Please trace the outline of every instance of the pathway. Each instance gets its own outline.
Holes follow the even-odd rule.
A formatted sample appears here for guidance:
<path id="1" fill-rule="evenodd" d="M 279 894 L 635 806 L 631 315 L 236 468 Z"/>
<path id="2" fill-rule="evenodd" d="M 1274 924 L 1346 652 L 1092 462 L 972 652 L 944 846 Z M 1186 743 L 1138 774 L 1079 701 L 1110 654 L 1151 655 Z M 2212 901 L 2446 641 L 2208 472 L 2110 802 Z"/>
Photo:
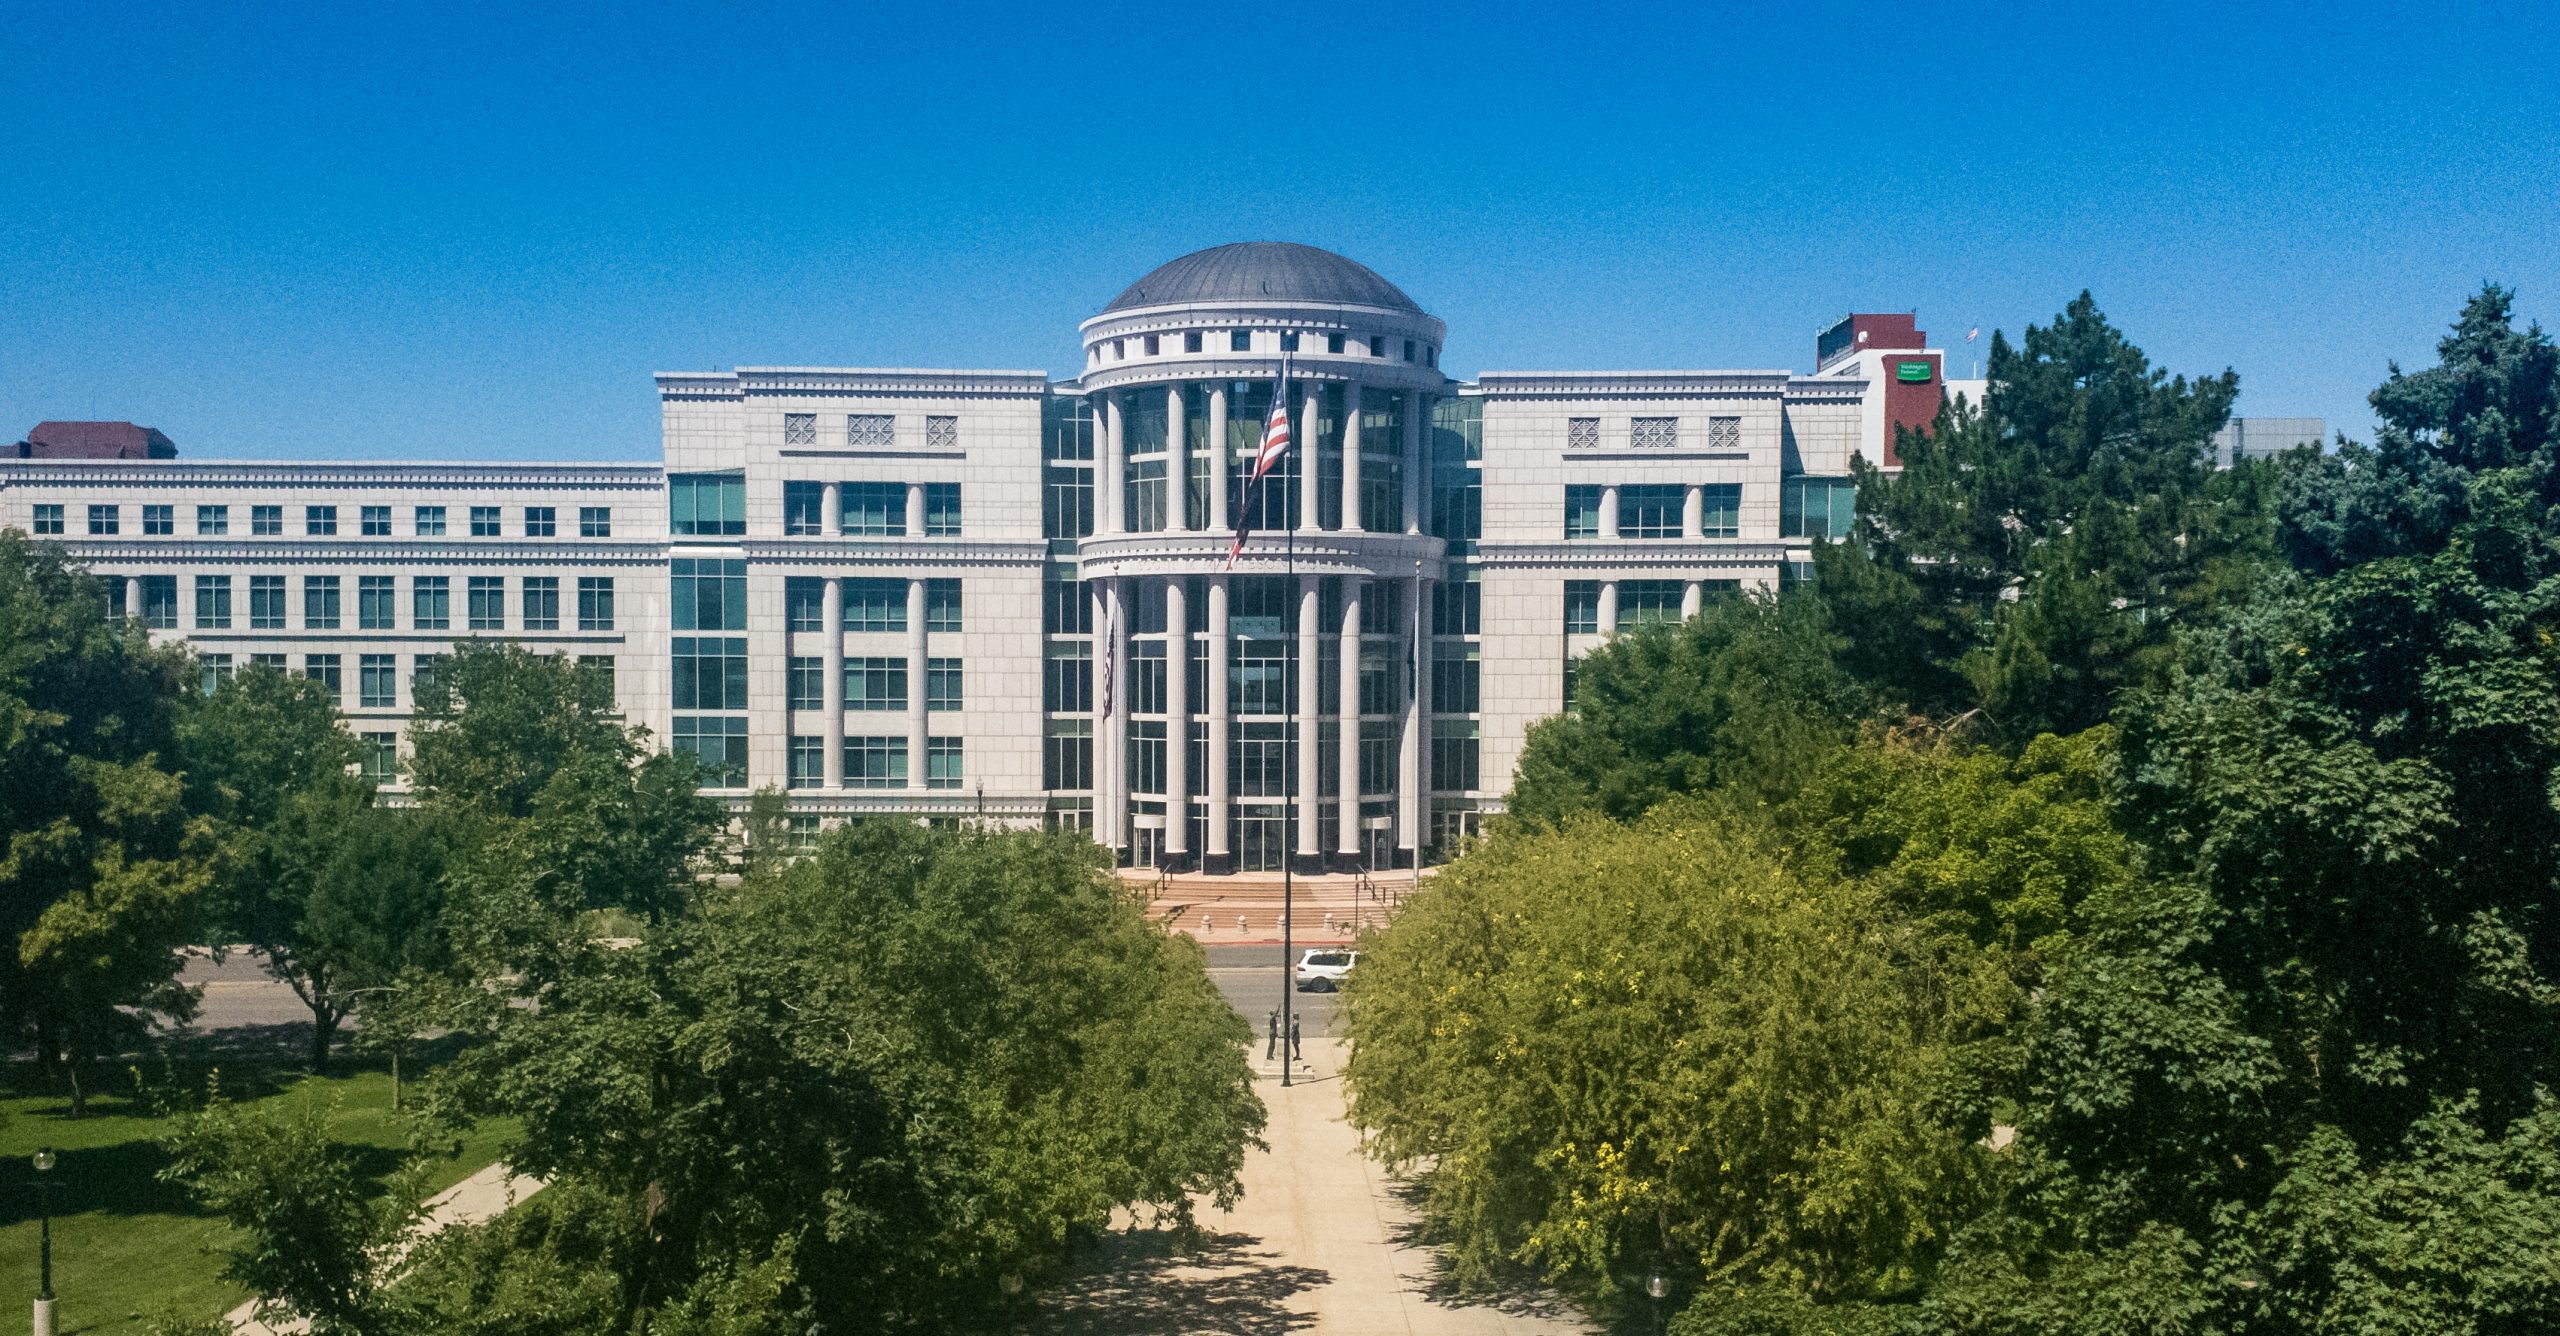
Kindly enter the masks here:
<path id="1" fill-rule="evenodd" d="M 481 1169 L 428 1201 L 426 1216 L 415 1237 L 422 1239 L 450 1226 L 474 1224 L 491 1218 L 541 1189 L 543 1181 L 530 1177 L 509 1174 L 506 1164 L 495 1163 Z M 298 1320 L 275 1328 L 254 1319 L 254 1299 L 224 1315 L 237 1336 L 294 1336 L 309 1330 L 308 1322 Z"/>
<path id="2" fill-rule="evenodd" d="M 1395 1180 L 1359 1151 L 1356 1135 L 1345 1121 L 1340 1069 L 1344 1042 L 1310 1038 L 1305 1047 L 1314 1074 L 1283 1089 L 1273 1071 L 1256 1082 L 1269 1113 L 1268 1151 L 1250 1153 L 1243 1170 L 1245 1194 L 1232 1213 L 1202 1203 L 1198 1217 L 1206 1243 L 1197 1252 L 1178 1251 L 1164 1231 L 1142 1230 L 1115 1235 L 1097 1258 L 1047 1294 L 1027 1331 L 1083 1336 L 1244 1336 L 1304 1332 L 1367 1336 L 1562 1336 L 1595 1331 L 1561 1302 L 1540 1294 L 1511 1295 L 1493 1303 L 1459 1300 L 1441 1282 L 1437 1256 L 1414 1240 L 1414 1214 Z"/>

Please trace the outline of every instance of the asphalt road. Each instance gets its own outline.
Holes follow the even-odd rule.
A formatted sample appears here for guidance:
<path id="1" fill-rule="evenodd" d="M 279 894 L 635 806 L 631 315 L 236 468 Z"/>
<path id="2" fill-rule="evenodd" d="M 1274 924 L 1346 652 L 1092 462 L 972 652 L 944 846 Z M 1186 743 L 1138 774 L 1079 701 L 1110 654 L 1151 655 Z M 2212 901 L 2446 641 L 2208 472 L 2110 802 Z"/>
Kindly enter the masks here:
<path id="1" fill-rule="evenodd" d="M 179 978 L 183 984 L 202 987 L 199 1013 L 190 1030 L 211 1033 L 284 1025 L 310 1025 L 311 1013 L 285 984 L 273 978 L 262 967 L 262 958 L 241 950 L 232 950 L 218 966 L 205 954 L 190 952 Z"/>
<path id="2" fill-rule="evenodd" d="M 1207 946 L 1208 975 L 1224 997 L 1252 1026 L 1258 1043 L 1267 1037 L 1268 1015 L 1280 1005 L 1282 951 L 1278 946 Z M 1301 1039 L 1307 1042 L 1337 1034 L 1339 995 L 1302 992 L 1293 995 L 1292 1007 L 1299 1020 Z"/>

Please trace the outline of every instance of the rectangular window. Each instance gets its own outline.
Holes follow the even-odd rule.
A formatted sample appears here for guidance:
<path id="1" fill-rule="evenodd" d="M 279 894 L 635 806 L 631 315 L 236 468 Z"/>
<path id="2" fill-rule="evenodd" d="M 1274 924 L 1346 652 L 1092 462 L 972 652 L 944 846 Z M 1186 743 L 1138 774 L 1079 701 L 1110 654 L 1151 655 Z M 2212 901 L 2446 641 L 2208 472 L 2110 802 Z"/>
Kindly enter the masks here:
<path id="1" fill-rule="evenodd" d="M 1600 513 L 1604 490 L 1600 485 L 1566 485 L 1564 500 L 1564 538 L 1571 539 L 1598 537 L 1600 530 Z"/>
<path id="2" fill-rule="evenodd" d="M 926 704 L 928 711 L 958 711 L 964 709 L 964 667 L 961 658 L 929 658 L 927 667 Z"/>
<path id="3" fill-rule="evenodd" d="M 333 701 L 342 700 L 343 692 L 341 658 L 338 654 L 312 654 L 305 657 L 305 677 L 323 684 Z"/>
<path id="4" fill-rule="evenodd" d="M 1084 585 L 1070 576 L 1053 573 L 1043 584 L 1043 610 L 1044 632 L 1050 635 L 1076 635 L 1092 633 L 1092 603 Z"/>
<path id="5" fill-rule="evenodd" d="M 1201 333 L 1194 331 L 1184 334 L 1184 349 L 1186 353 L 1199 353 L 1203 351 L 1203 337 Z"/>
<path id="6" fill-rule="evenodd" d="M 676 537 L 708 537 L 741 536 L 745 534 L 745 480 L 742 472 L 717 474 L 671 474 L 668 478 L 671 530 Z"/>
<path id="7" fill-rule="evenodd" d="M 396 656 L 388 654 L 364 654 L 359 657 L 358 707 L 368 709 L 390 709 L 397 707 Z"/>
<path id="8" fill-rule="evenodd" d="M 856 632 L 902 632 L 907 629 L 908 609 L 908 582 L 904 580 L 876 578 L 849 578 L 843 581 L 842 603 L 844 629 Z"/>
<path id="9" fill-rule="evenodd" d="M 529 631 L 555 631 L 559 629 L 560 609 L 559 581 L 557 577 L 525 577 L 522 581 L 522 628 Z"/>
<path id="10" fill-rule="evenodd" d="M 120 533 L 120 508 L 115 505 L 92 504 L 88 508 L 88 533 L 93 536 L 116 535 Z"/>
<path id="11" fill-rule="evenodd" d="M 815 656 L 793 656 L 788 659 L 786 673 L 788 708 L 796 710 L 824 709 L 824 683 L 825 659 Z"/>
<path id="12" fill-rule="evenodd" d="M 62 535 L 65 529 L 64 506 L 58 503 L 37 503 L 33 509 L 34 533 L 40 536 Z"/>
<path id="13" fill-rule="evenodd" d="M 1333 354 L 1340 354 L 1344 352 L 1346 344 L 1344 335 L 1337 332 L 1327 334 L 1327 352 Z"/>
<path id="14" fill-rule="evenodd" d="M 1050 790 L 1087 790 L 1092 788 L 1092 751 L 1091 722 L 1086 720 L 1060 720 L 1049 722 L 1044 740 L 1043 763 L 1043 788 Z"/>
<path id="15" fill-rule="evenodd" d="M 1472 722 L 1452 722 L 1435 724 L 1432 734 L 1432 788 L 1442 791 L 1468 791 L 1480 788 L 1480 753 L 1479 726 Z"/>
<path id="16" fill-rule="evenodd" d="M 283 629 L 286 624 L 286 577 L 278 575 L 254 575 L 249 577 L 249 624 L 252 629 Z"/>
<path id="17" fill-rule="evenodd" d="M 701 782 L 707 787 L 742 788 L 748 783 L 747 756 L 747 719 L 742 716 L 699 716 L 677 715 L 672 722 L 671 743 L 674 752 L 694 756 L 700 767 Z"/>
<path id="18" fill-rule="evenodd" d="M 341 622 L 341 582 L 338 576 L 305 576 L 304 581 L 305 606 L 303 626 L 307 629 L 337 629 Z"/>
<path id="19" fill-rule="evenodd" d="M 472 506 L 469 511 L 471 537 L 502 537 L 502 509 L 495 506 Z"/>
<path id="20" fill-rule="evenodd" d="M 470 630 L 503 630 L 506 626 L 504 602 L 505 576 L 471 576 L 467 584 L 467 623 Z"/>
<path id="21" fill-rule="evenodd" d="M 1128 725 L 1125 774 L 1129 791 L 1136 793 L 1162 793 L 1165 787 L 1166 747 L 1166 727 L 1162 720 L 1144 721 L 1131 720 Z"/>
<path id="22" fill-rule="evenodd" d="M 1083 643 L 1052 643 L 1047 648 L 1044 670 L 1043 707 L 1047 713 L 1087 713 L 1093 709 L 1093 667 L 1090 648 Z"/>
<path id="23" fill-rule="evenodd" d="M 926 627 L 928 631 L 958 632 L 963 630 L 963 605 L 962 582 L 955 578 L 926 579 Z"/>
<path id="24" fill-rule="evenodd" d="M 420 630 L 444 630 L 450 627 L 450 599 L 449 576 L 420 576 L 413 579 L 413 628 Z"/>
<path id="25" fill-rule="evenodd" d="M 1160 336 L 1154 335 L 1147 335 L 1144 341 L 1144 351 L 1147 356 L 1158 356 L 1161 351 Z"/>
<path id="26" fill-rule="evenodd" d="M 1249 330 L 1237 329 L 1230 331 L 1229 348 L 1231 352 L 1249 352 L 1251 348 L 1251 336 Z"/>
<path id="27" fill-rule="evenodd" d="M 673 638 L 673 708 L 682 711 L 747 710 L 747 643 L 743 637 L 706 637 L 678 636 Z"/>
<path id="28" fill-rule="evenodd" d="M 1567 422 L 1566 444 L 1569 449 L 1596 449 L 1599 443 L 1599 418 L 1587 417 L 1570 417 Z"/>
<path id="29" fill-rule="evenodd" d="M 581 655 L 576 660 L 579 671 L 595 680 L 606 698 L 613 699 L 616 691 L 616 667 L 614 655 Z"/>
<path id="30" fill-rule="evenodd" d="M 578 608 L 578 629 L 582 631 L 610 631 L 615 629 L 615 591 L 613 577 L 579 577 L 577 586 Z"/>
<path id="31" fill-rule="evenodd" d="M 252 536 L 280 536 L 283 531 L 283 508 L 279 505 L 253 505 L 251 509 Z"/>
<path id="32" fill-rule="evenodd" d="M 1472 581 L 1439 583 L 1434 589 L 1432 633 L 1445 636 L 1481 634 L 1481 585 Z"/>
<path id="33" fill-rule="evenodd" d="M 200 505 L 196 507 L 196 532 L 203 536 L 222 536 L 228 534 L 228 505 L 210 505 Z"/>
<path id="34" fill-rule="evenodd" d="M 1742 487 L 1738 484 L 1708 484 L 1701 487 L 1702 511 L 1701 536 L 1707 538 L 1734 538 L 1739 536 L 1739 509 Z"/>
<path id="35" fill-rule="evenodd" d="M 1288 725 L 1280 723 L 1238 723 L 1236 727 L 1230 759 L 1232 792 L 1241 797 L 1278 797 L 1286 794 L 1295 750 L 1288 737 Z"/>
<path id="36" fill-rule="evenodd" d="M 413 511 L 413 526 L 417 537 L 441 537 L 447 534 L 446 507 L 438 506 L 416 506 Z"/>
<path id="37" fill-rule="evenodd" d="M 1838 538 L 1847 536 L 1854 520 L 1855 485 L 1853 479 L 1800 477 L 1787 479 L 1781 491 L 1780 534 L 1787 537 Z"/>
<path id="38" fill-rule="evenodd" d="M 1677 580 L 1626 580 L 1618 583 L 1617 628 L 1622 631 L 1657 622 L 1675 622 L 1679 620 L 1684 596 L 1684 582 Z"/>
<path id="39" fill-rule="evenodd" d="M 579 510 L 580 536 L 584 538 L 605 538 L 612 536 L 611 512 L 609 507 L 597 506 L 581 506 Z"/>
<path id="40" fill-rule="evenodd" d="M 360 507 L 360 536 L 377 537 L 391 536 L 391 508 L 387 506 L 369 506 Z"/>
<path id="41" fill-rule="evenodd" d="M 419 654 L 412 659 L 412 700 L 428 699 L 435 694 L 437 681 L 448 656 L 443 654 Z"/>
<path id="42" fill-rule="evenodd" d="M 272 669 L 280 673 L 287 671 L 288 665 L 288 656 L 282 653 L 253 653 L 248 656 L 251 667 Z"/>
<path id="43" fill-rule="evenodd" d="M 157 629 L 175 629 L 178 624 L 177 581 L 175 575 L 146 575 L 138 577 L 142 617 L 144 625 Z"/>
<path id="44" fill-rule="evenodd" d="M 1480 707 L 1480 650 L 1477 645 L 1444 643 L 1436 647 L 1434 654 L 1430 706 L 1435 713 L 1466 714 L 1477 712 Z"/>
<path id="45" fill-rule="evenodd" d="M 796 789 L 820 787 L 824 781 L 824 761 L 825 739 L 817 736 L 794 735 L 789 738 L 788 765 L 786 787 Z"/>
<path id="46" fill-rule="evenodd" d="M 841 485 L 841 532 L 846 535 L 867 536 L 904 536 L 905 531 L 907 485 L 893 482 L 849 482 Z"/>
<path id="47" fill-rule="evenodd" d="M 398 775 L 396 734 L 389 732 L 366 732 L 361 735 L 360 767 L 362 778 L 378 786 L 396 782 Z"/>
<path id="48" fill-rule="evenodd" d="M 895 444 L 895 420 L 893 414 L 850 414 L 847 420 L 847 444 L 859 448 L 892 448 Z"/>
<path id="49" fill-rule="evenodd" d="M 195 613 L 194 624 L 197 629 L 230 629 L 232 616 L 232 577 L 225 575 L 197 575 L 195 579 Z"/>
<path id="50" fill-rule="evenodd" d="M 784 534 L 789 535 L 819 535 L 825 532 L 822 512 L 825 487 L 823 483 L 786 481 L 783 486 L 783 506 Z"/>
<path id="51" fill-rule="evenodd" d="M 1282 352 L 1295 352 L 1299 350 L 1300 334 L 1294 330 L 1280 334 L 1280 347 Z"/>
<path id="52" fill-rule="evenodd" d="M 337 532 L 337 508 L 333 505 L 306 505 L 306 536 L 334 536 Z"/>
<path id="53" fill-rule="evenodd" d="M 1640 449 L 1675 449 L 1679 444 L 1678 417 L 1636 417 L 1631 420 L 1630 446 Z"/>
<path id="54" fill-rule="evenodd" d="M 706 559 L 676 558 L 671 561 L 673 629 L 680 631 L 742 631 L 746 629 L 746 587 L 745 562 L 740 559 Z"/>
<path id="55" fill-rule="evenodd" d="M 786 629 L 793 632 L 824 632 L 824 579 L 809 577 L 786 577 L 784 586 Z"/>
<path id="56" fill-rule="evenodd" d="M 1679 484 L 1622 485 L 1619 492 L 1618 531 L 1620 537 L 1643 539 L 1681 537 L 1687 488 Z"/>
<path id="57" fill-rule="evenodd" d="M 957 789 L 963 787 L 963 739 L 956 737 L 929 737 L 927 741 L 927 762 L 926 787 L 930 789 Z"/>
<path id="58" fill-rule="evenodd" d="M 1368 352 L 1370 356 L 1381 358 L 1386 357 L 1386 340 L 1384 336 L 1372 336 L 1368 342 Z"/>
<path id="59" fill-rule="evenodd" d="M 1416 360 L 1417 346 L 1415 340 L 1403 340 L 1403 360 L 1409 363 Z"/>
<path id="60" fill-rule="evenodd" d="M 1390 794 L 1397 790 L 1399 783 L 1399 756 L 1398 725 L 1392 722 L 1366 721 L 1359 724 L 1357 736 L 1358 754 L 1357 763 L 1360 791 L 1364 794 Z"/>
<path id="61" fill-rule="evenodd" d="M 524 508 L 523 517 L 524 535 L 528 537 L 556 537 L 556 507 L 529 507 Z"/>
<path id="62" fill-rule="evenodd" d="M 814 446 L 816 442 L 816 415 L 812 413 L 785 413 L 783 417 L 783 443 L 787 446 Z"/>
<path id="63" fill-rule="evenodd" d="M 391 576 L 361 576 L 358 580 L 358 626 L 362 629 L 392 629 L 396 627 L 396 578 Z"/>
<path id="64" fill-rule="evenodd" d="M 926 419 L 926 436 L 925 443 L 928 448 L 946 449 L 958 447 L 959 443 L 956 415 L 929 415 Z"/>
<path id="65" fill-rule="evenodd" d="M 145 504 L 142 508 L 142 533 L 146 536 L 172 536 L 174 532 L 174 506 L 163 504 Z"/>
<path id="66" fill-rule="evenodd" d="M 849 736 L 844 740 L 843 753 L 844 784 L 850 788 L 897 788 L 905 786 L 907 778 L 907 739 L 902 736 Z"/>
<path id="67" fill-rule="evenodd" d="M 215 693 L 223 682 L 229 680 L 233 675 L 232 655 L 226 654 L 207 654 L 199 657 L 200 680 L 199 685 L 202 693 L 209 696 Z"/>
<path id="68" fill-rule="evenodd" d="M 902 657 L 869 656 L 845 658 L 842 662 L 844 708 L 850 711 L 904 711 L 907 707 L 907 661 Z"/>
<path id="69" fill-rule="evenodd" d="M 1586 634 L 1599 632 L 1600 581 L 1566 581 L 1564 588 L 1564 630 L 1566 634 Z"/>
<path id="70" fill-rule="evenodd" d="M 958 536 L 961 532 L 961 485 L 957 483 L 930 483 L 924 485 L 925 517 L 925 536 Z"/>

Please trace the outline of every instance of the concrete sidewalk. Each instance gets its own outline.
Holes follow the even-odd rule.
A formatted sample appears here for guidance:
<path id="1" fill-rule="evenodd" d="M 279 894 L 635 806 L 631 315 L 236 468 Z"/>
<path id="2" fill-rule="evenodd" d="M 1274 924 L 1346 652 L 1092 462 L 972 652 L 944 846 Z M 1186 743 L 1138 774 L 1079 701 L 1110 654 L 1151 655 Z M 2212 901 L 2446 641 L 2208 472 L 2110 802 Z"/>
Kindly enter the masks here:
<path id="1" fill-rule="evenodd" d="M 543 1180 L 511 1174 L 502 1162 L 487 1166 L 431 1199 L 417 1237 L 421 1240 L 451 1226 L 477 1224 L 494 1217 L 543 1188 Z M 224 1316 L 237 1336 L 296 1336 L 309 1330 L 308 1322 L 298 1320 L 275 1328 L 254 1319 L 255 1300 L 241 1305 Z M 389 1265 L 398 1266 L 397 1257 Z"/>
<path id="2" fill-rule="evenodd" d="M 1541 1293 L 1511 1294 L 1490 1302 L 1458 1300 L 1446 1291 L 1435 1254 L 1414 1240 L 1414 1214 L 1396 1181 L 1360 1152 L 1356 1135 L 1345 1121 L 1340 1070 L 1346 1047 L 1341 1040 L 1308 1040 L 1304 1050 L 1313 1072 L 1285 1088 L 1267 1071 L 1255 1087 L 1269 1109 L 1268 1151 L 1250 1154 L 1243 1169 L 1245 1195 L 1232 1213 L 1199 1207 L 1205 1246 L 1181 1252 L 1165 1230 L 1134 1230 L 1114 1236 L 1091 1264 L 1044 1296 L 1039 1315 L 1022 1330 L 1083 1336 L 1193 1336 L 1295 1332 L 1341 1333 L 1345 1336 L 1557 1336 L 1598 1330 L 1562 1302 Z"/>

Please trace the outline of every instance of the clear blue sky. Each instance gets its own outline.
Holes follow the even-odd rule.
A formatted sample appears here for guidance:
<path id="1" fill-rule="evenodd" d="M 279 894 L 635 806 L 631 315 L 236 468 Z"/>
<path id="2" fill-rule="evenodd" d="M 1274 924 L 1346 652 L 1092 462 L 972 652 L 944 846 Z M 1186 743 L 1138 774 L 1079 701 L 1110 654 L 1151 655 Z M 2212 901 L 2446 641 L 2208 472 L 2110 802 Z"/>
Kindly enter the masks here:
<path id="1" fill-rule="evenodd" d="M 0 23 L 0 430 L 12 440 L 41 418 L 128 418 L 165 429 L 194 457 L 649 458 L 659 449 L 651 370 L 809 364 L 1075 369 L 1074 324 L 1162 259 L 1233 239 L 1305 240 L 1366 261 L 1451 324 L 1447 369 L 1807 366 L 1816 325 L 1843 311 L 1911 309 L 1960 358 L 1963 331 L 2045 321 L 2083 286 L 2159 362 L 2182 372 L 2241 371 L 2243 413 L 2324 416 L 2360 438 L 2371 430 L 2363 397 L 2393 358 L 2415 364 L 2483 278 L 2517 286 L 2523 312 L 2560 325 L 2560 7 L 1896 4 L 1737 9 L 1353 6 L 723 7 L 14 3 Z"/>

